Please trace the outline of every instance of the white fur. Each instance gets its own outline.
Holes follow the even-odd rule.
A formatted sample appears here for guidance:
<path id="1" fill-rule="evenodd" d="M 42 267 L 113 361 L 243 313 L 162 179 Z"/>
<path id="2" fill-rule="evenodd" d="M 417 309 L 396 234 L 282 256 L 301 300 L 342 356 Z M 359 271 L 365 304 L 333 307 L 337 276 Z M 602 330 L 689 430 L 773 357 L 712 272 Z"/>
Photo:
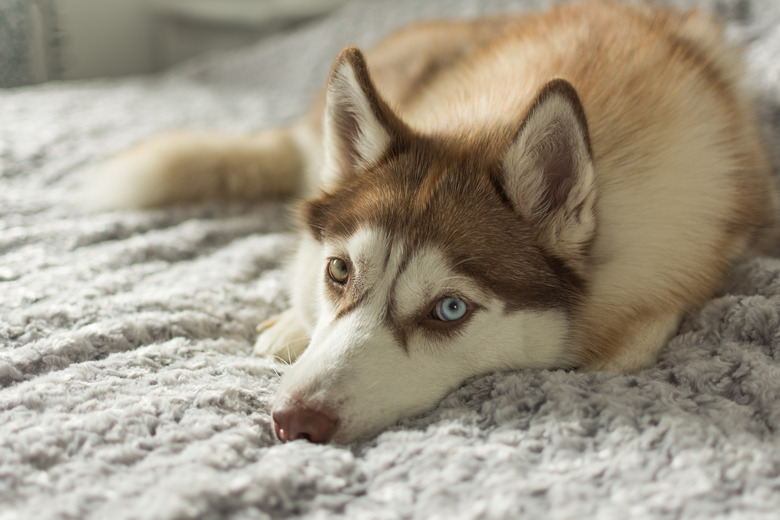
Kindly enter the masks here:
<path id="1" fill-rule="evenodd" d="M 434 248 L 429 247 L 414 253 L 405 270 L 397 275 L 395 295 L 397 309 L 393 310 L 402 316 L 407 316 L 419 310 L 419 305 L 426 300 L 437 296 L 452 295 L 474 295 L 479 300 L 484 298 L 485 294 L 478 288 L 478 284 L 462 275 L 456 274 L 443 254 Z"/>
<path id="2" fill-rule="evenodd" d="M 247 135 L 229 134 L 210 132 L 174 132 L 160 135 L 141 143 L 94 167 L 88 173 L 81 197 L 87 205 L 100 209 L 150 207 L 174 203 L 193 202 L 209 198 L 238 199 L 254 199 L 270 196 L 283 196 L 306 191 L 304 171 L 316 169 L 319 165 L 316 151 L 303 152 L 312 142 L 310 132 L 302 126 L 293 130 L 273 129 Z"/>
<path id="3" fill-rule="evenodd" d="M 503 162 L 505 189 L 519 211 L 546 231 L 544 239 L 553 251 L 565 258 L 573 258 L 592 237 L 596 223 L 594 211 L 595 198 L 593 165 L 589 153 L 586 138 L 578 121 L 575 109 L 569 100 L 557 93 L 553 93 L 532 111 L 515 141 L 506 153 Z M 544 179 L 547 173 L 540 168 L 539 163 L 552 153 L 570 153 L 574 170 L 571 174 L 576 180 L 563 207 L 544 217 L 550 222 L 538 223 L 538 216 L 532 215 L 535 202 L 544 197 L 545 184 Z M 574 208 L 580 208 L 575 215 Z"/>
<path id="4" fill-rule="evenodd" d="M 273 317 L 258 325 L 257 330 L 260 334 L 254 348 L 255 354 L 263 356 L 274 356 L 282 361 L 290 363 L 301 355 L 308 345 L 310 338 L 310 331 L 304 326 L 295 309 L 291 308 Z"/>
<path id="5" fill-rule="evenodd" d="M 329 85 L 323 127 L 324 136 L 325 164 L 321 179 L 324 186 L 331 186 L 342 172 L 340 165 L 350 162 L 356 168 L 364 168 L 373 163 L 384 153 L 390 143 L 390 135 L 373 112 L 368 99 L 357 79 L 352 66 L 345 62 L 334 72 Z M 344 137 L 339 135 L 334 121 L 337 113 L 343 111 L 350 112 L 357 120 L 358 136 L 355 142 L 357 157 L 342 157 L 342 148 L 339 141 Z"/>
<path id="6" fill-rule="evenodd" d="M 359 437 L 426 408 L 465 378 L 494 369 L 577 365 L 581 368 L 633 371 L 650 366 L 683 315 L 713 294 L 732 261 L 777 245 L 777 205 L 767 160 L 746 94 L 739 91 L 740 66 L 736 55 L 722 44 L 718 29 L 694 14 L 684 16 L 649 7 L 633 8 L 618 2 L 583 4 L 575 2 L 527 20 L 490 19 L 456 24 L 427 24 L 389 39 L 370 54 L 372 82 L 364 72 L 360 50 L 344 50 L 329 81 L 324 115 L 320 107 L 296 129 L 282 129 L 244 137 L 197 134 L 166 136 L 141 144 L 105 167 L 111 178 L 104 206 L 142 206 L 217 198 L 252 198 L 284 194 L 312 194 L 313 184 L 331 191 L 377 162 L 392 144 L 417 143 L 435 153 L 493 135 L 506 136 L 506 150 L 486 150 L 485 161 L 503 161 L 499 185 L 535 234 L 533 246 L 562 262 L 579 276 L 587 289 L 567 310 L 512 310 L 458 270 L 432 245 L 405 252 L 403 238 L 365 227 L 338 243 L 320 243 L 305 233 L 293 266 L 292 311 L 281 314 L 257 344 L 258 352 L 300 358 L 283 379 L 281 397 L 304 407 L 319 403 L 338 413 L 337 441 Z M 479 306 L 457 333 L 441 339 L 414 326 L 414 319 L 445 295 L 455 295 Z M 351 302 L 361 302 L 346 313 L 325 289 L 325 265 L 330 256 L 352 260 Z M 544 183 L 542 177 L 566 167 L 574 177 L 574 184 Z M 593 158 L 579 120 L 580 108 L 585 112 Z M 547 204 L 550 186 L 557 186 L 553 204 Z M 323 171 L 321 183 L 313 182 L 316 171 Z M 509 134 L 523 124 L 513 143 Z M 387 173 L 399 165 L 389 162 Z"/>
<path id="7" fill-rule="evenodd" d="M 404 251 L 400 242 L 394 242 L 381 230 L 362 228 L 346 241 L 322 246 L 318 254 L 308 251 L 309 271 L 324 274 L 324 264 L 330 256 L 343 256 L 351 260 L 359 291 L 370 289 L 369 296 L 346 316 L 336 319 L 336 310 L 325 295 L 323 275 L 319 281 L 318 319 L 308 348 L 285 374 L 278 396 L 279 402 L 294 399 L 327 407 L 337 414 L 340 424 L 333 440 L 344 441 L 372 434 L 401 418 L 427 410 L 468 376 L 494 370 L 553 366 L 561 359 L 568 332 L 567 318 L 558 311 L 518 311 L 507 313 L 503 303 L 480 288 L 477 282 L 457 273 L 440 252 L 431 247 L 416 252 L 405 268 L 401 261 Z M 408 335 L 406 349 L 399 343 L 384 318 L 388 312 L 396 320 L 407 322 L 416 319 L 416 312 L 452 291 L 481 307 L 454 337 L 439 339 L 419 328 Z M 392 248 L 387 266 L 384 262 L 388 246 Z"/>
<path id="8" fill-rule="evenodd" d="M 160 171 L 167 169 L 166 158 L 155 152 L 146 154 L 127 153 L 114 157 L 98 165 L 87 172 L 87 180 L 81 195 L 85 204 L 96 209 L 131 208 L 139 206 L 153 206 L 162 202 L 158 194 Z"/>

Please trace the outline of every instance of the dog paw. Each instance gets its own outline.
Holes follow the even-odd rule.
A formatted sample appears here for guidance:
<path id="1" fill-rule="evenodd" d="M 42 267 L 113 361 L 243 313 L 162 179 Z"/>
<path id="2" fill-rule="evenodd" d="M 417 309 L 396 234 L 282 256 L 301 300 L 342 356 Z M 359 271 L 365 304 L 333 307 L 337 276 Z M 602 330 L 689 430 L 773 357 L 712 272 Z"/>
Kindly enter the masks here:
<path id="1" fill-rule="evenodd" d="M 310 340 L 309 334 L 293 310 L 290 309 L 265 321 L 258 325 L 257 330 L 260 334 L 255 344 L 254 353 L 259 356 L 272 356 L 286 363 L 293 363 L 305 350 Z"/>

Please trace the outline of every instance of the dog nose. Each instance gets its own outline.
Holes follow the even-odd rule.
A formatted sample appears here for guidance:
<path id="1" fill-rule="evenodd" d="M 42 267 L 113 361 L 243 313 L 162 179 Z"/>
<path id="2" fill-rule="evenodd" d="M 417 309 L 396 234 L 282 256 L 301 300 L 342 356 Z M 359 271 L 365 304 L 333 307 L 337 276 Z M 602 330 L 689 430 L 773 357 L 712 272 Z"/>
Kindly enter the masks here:
<path id="1" fill-rule="evenodd" d="M 328 442 L 334 433 L 337 422 L 333 413 L 325 409 L 319 409 L 295 403 L 286 403 L 274 408 L 272 415 L 276 436 L 282 443 L 300 439 L 304 439 L 316 444 L 324 444 Z"/>

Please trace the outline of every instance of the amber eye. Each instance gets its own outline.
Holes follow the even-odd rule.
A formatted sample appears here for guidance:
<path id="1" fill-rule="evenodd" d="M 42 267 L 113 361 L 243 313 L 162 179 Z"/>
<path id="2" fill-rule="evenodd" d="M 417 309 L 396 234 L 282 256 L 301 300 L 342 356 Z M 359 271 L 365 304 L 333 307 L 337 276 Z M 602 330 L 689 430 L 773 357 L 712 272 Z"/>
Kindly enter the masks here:
<path id="1" fill-rule="evenodd" d="M 341 284 L 345 284 L 349 276 L 349 271 L 347 263 L 343 260 L 339 258 L 334 258 L 329 261 L 327 271 L 330 278 L 335 282 Z"/>

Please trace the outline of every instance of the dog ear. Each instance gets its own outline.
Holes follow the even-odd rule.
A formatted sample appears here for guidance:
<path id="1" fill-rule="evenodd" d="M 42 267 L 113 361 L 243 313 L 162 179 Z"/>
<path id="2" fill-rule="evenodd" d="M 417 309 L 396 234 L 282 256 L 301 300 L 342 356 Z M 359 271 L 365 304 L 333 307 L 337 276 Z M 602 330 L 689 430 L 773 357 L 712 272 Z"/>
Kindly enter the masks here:
<path id="1" fill-rule="evenodd" d="M 555 79 L 546 84 L 536 98 L 502 162 L 503 187 L 517 212 L 537 229 L 542 243 L 564 258 L 576 258 L 583 254 L 594 233 L 596 226 L 594 172 L 586 116 L 576 91 L 567 80 Z"/>
<path id="2" fill-rule="evenodd" d="M 325 169 L 322 180 L 326 186 L 331 186 L 339 176 L 358 172 L 377 162 L 386 153 L 402 124 L 386 103 L 379 95 L 370 77 L 363 55 L 360 50 L 354 47 L 347 47 L 338 56 L 328 81 L 324 125 Z"/>

